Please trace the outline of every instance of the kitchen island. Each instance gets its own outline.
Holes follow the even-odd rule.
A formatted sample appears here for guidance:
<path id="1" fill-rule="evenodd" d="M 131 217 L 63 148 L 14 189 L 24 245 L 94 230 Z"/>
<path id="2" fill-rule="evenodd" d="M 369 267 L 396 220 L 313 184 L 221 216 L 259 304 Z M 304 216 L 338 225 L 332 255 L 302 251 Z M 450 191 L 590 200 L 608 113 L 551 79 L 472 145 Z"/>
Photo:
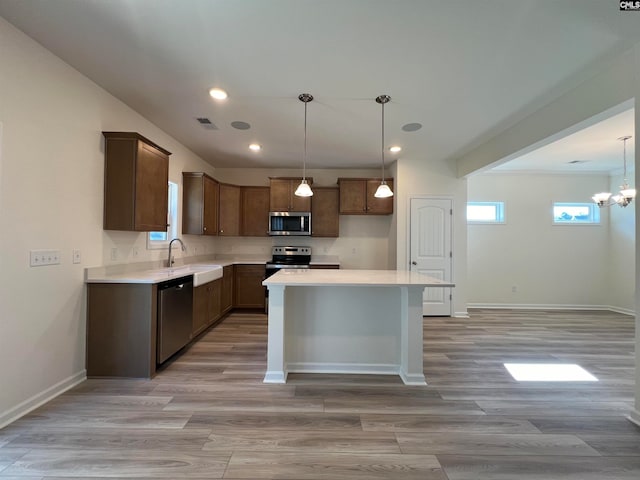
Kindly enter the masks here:
<path id="1" fill-rule="evenodd" d="M 289 373 L 397 374 L 407 385 L 424 385 L 423 362 L 422 300 L 424 287 L 453 287 L 454 284 L 409 271 L 381 270 L 338 270 L 289 269 L 280 271 L 263 282 L 269 291 L 268 342 L 267 371 L 264 378 L 264 383 L 285 383 Z"/>

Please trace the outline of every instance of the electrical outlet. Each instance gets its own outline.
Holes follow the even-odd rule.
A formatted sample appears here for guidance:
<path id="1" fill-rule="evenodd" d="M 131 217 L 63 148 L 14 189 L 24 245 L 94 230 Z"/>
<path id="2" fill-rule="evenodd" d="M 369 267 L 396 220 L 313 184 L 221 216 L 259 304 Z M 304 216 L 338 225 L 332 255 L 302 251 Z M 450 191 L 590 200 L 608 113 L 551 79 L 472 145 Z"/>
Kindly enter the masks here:
<path id="1" fill-rule="evenodd" d="M 30 250 L 30 266 L 43 266 L 60 264 L 61 255 L 59 250 Z"/>
<path id="2" fill-rule="evenodd" d="M 352 254 L 356 254 L 356 249 L 354 246 L 352 249 Z"/>
<path id="3" fill-rule="evenodd" d="M 111 247 L 111 252 L 110 257 L 112 261 L 116 261 L 118 258 L 118 251 L 117 247 L 113 247 L 112 249 Z"/>
<path id="4" fill-rule="evenodd" d="M 73 263 L 76 264 L 80 264 L 81 262 L 81 251 L 77 249 L 75 251 L 74 249 L 72 254 L 73 258 Z"/>
<path id="5" fill-rule="evenodd" d="M 512 290 L 511 288 L 512 293 L 517 293 L 517 286 L 512 286 Z"/>
<path id="6" fill-rule="evenodd" d="M 139 247 L 135 246 L 132 249 L 132 256 L 133 258 L 137 258 L 139 255 Z"/>

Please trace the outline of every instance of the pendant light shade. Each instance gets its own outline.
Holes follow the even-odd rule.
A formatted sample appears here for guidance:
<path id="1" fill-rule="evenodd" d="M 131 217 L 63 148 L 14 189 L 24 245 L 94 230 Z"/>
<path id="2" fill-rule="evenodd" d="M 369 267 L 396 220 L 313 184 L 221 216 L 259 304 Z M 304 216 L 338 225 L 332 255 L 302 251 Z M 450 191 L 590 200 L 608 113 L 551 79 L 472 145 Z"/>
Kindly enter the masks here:
<path id="1" fill-rule="evenodd" d="M 377 198 L 388 198 L 393 196 L 393 193 L 388 185 L 385 180 L 385 173 L 384 150 L 385 141 L 384 140 L 384 108 L 385 104 L 389 102 L 391 98 L 389 95 L 381 95 L 375 98 L 376 102 L 382 105 L 382 121 L 381 138 L 382 142 L 381 145 L 382 167 L 382 178 L 381 182 L 376 191 L 374 195 Z"/>
<path id="2" fill-rule="evenodd" d="M 303 179 L 296 189 L 294 193 L 297 196 L 305 197 L 309 197 L 313 195 L 313 193 L 306 179 Z"/>
<path id="3" fill-rule="evenodd" d="M 301 182 L 295 190 L 294 195 L 302 197 L 310 197 L 314 195 L 306 179 L 306 169 L 307 147 L 307 104 L 313 100 L 313 96 L 307 93 L 299 94 L 299 100 L 303 102 L 305 107 L 304 114 L 304 145 L 303 168 L 303 177 Z"/>

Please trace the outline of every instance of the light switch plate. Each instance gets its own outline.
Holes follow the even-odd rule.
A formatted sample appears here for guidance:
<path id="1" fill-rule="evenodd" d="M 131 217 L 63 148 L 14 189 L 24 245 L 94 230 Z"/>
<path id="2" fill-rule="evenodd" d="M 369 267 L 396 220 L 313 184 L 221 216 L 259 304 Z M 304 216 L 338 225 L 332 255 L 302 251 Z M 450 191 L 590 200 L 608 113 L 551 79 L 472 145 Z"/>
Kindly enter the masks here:
<path id="1" fill-rule="evenodd" d="M 60 250 L 30 250 L 30 266 L 34 267 L 37 266 L 43 266 L 60 264 Z"/>
<path id="2" fill-rule="evenodd" d="M 78 249 L 74 250 L 73 251 L 73 263 L 76 264 L 80 264 L 81 262 L 81 254 L 80 250 L 76 250 Z"/>

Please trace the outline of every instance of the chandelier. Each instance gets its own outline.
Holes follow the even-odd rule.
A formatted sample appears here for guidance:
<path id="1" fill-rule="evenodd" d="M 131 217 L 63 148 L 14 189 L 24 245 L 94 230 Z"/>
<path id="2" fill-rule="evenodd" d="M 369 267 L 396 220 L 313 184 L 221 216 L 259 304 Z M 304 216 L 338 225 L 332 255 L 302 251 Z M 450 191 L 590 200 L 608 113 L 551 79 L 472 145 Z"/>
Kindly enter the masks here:
<path id="1" fill-rule="evenodd" d="M 624 136 L 617 139 L 623 141 L 624 146 L 623 151 L 624 166 L 623 169 L 623 183 L 620 187 L 620 191 L 618 195 L 613 195 L 609 192 L 604 192 L 596 193 L 592 198 L 595 203 L 600 207 L 608 207 L 616 204 L 622 207 L 625 207 L 630 204 L 636 195 L 636 189 L 630 188 L 627 179 L 626 154 L 626 141 L 633 137 L 630 136 Z"/>

